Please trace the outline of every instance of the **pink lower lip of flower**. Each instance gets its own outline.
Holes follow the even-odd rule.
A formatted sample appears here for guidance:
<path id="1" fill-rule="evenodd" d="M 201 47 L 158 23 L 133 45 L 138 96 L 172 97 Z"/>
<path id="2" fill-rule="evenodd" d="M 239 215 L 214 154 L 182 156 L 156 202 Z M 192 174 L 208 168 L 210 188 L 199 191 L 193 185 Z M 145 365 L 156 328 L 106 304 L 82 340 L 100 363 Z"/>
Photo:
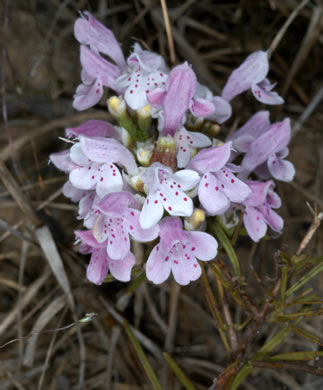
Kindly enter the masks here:
<path id="1" fill-rule="evenodd" d="M 155 246 L 148 259 L 146 266 L 146 273 L 149 280 L 156 284 L 164 283 L 172 272 L 177 283 L 181 285 L 186 285 L 200 277 L 201 273 L 201 269 L 196 259 L 204 261 L 208 261 L 216 257 L 218 245 L 216 240 L 209 234 L 202 232 L 187 232 L 182 230 L 182 223 L 179 218 L 169 217 L 162 220 L 160 224 L 160 235 L 161 239 L 160 243 Z"/>

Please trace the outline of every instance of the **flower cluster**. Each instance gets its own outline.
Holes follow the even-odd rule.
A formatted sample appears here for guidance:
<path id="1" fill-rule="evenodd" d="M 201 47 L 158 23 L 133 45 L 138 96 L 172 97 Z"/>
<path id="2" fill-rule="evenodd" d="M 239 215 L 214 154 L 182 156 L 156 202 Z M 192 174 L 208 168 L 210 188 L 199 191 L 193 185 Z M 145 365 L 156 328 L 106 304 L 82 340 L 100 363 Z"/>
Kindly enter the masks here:
<path id="1" fill-rule="evenodd" d="M 188 63 L 180 64 L 169 71 L 161 55 L 142 49 L 137 42 L 126 60 L 114 35 L 88 12 L 75 22 L 74 34 L 80 45 L 81 75 L 82 83 L 76 90 L 73 105 L 77 110 L 85 110 L 102 101 L 105 86 L 117 94 L 108 99 L 108 109 L 116 121 L 116 125 L 104 121 L 90 120 L 78 127 L 65 129 L 73 144 L 70 149 L 50 155 L 50 160 L 56 167 L 70 175 L 63 189 L 64 195 L 79 204 L 78 217 L 87 229 L 75 231 L 81 253 L 91 253 L 91 259 L 87 271 L 88 280 L 101 285 L 109 271 L 118 280 L 129 281 L 136 260 L 131 247 L 131 241 L 150 242 L 153 247 L 146 263 L 146 278 L 157 284 L 165 281 L 171 273 L 179 284 L 185 285 L 201 276 L 201 268 L 197 260 L 208 261 L 216 257 L 218 245 L 216 239 L 205 231 L 209 217 L 234 215 L 242 212 L 244 225 L 251 239 L 258 242 L 266 233 L 268 226 L 278 234 L 283 229 L 283 220 L 273 209 L 280 207 L 280 198 L 274 191 L 274 180 L 291 181 L 295 173 L 293 165 L 286 160 L 291 133 L 289 118 L 270 124 L 268 111 L 260 111 L 254 115 L 228 139 L 220 141 L 211 134 L 215 124 L 222 124 L 233 115 L 230 101 L 238 95 L 250 89 L 257 100 L 266 104 L 281 104 L 284 100 L 273 90 L 273 86 L 266 77 L 269 70 L 267 53 L 263 51 L 254 52 L 233 72 L 225 85 L 221 96 L 214 96 L 208 88 L 198 83 L 195 73 Z"/>

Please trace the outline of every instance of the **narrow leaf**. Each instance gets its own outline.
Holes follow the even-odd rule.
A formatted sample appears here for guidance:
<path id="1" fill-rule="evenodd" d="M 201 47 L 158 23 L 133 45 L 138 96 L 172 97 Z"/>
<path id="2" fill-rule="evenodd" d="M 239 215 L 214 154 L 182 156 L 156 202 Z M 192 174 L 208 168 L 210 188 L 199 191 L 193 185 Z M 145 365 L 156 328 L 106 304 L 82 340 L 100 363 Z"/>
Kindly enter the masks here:
<path id="1" fill-rule="evenodd" d="M 251 372 L 253 367 L 252 366 L 251 362 L 248 362 L 247 364 L 242 367 L 235 377 L 230 387 L 230 390 L 234 390 L 238 389 L 238 387 L 246 378 Z"/>
<path id="2" fill-rule="evenodd" d="M 286 295 L 287 297 L 294 293 L 295 292 L 305 284 L 308 282 L 318 274 L 323 271 L 323 261 L 321 261 L 318 265 L 311 270 L 300 279 L 290 288 L 286 291 Z"/>
<path id="3" fill-rule="evenodd" d="M 195 390 L 195 387 L 176 362 L 167 352 L 163 352 L 163 355 L 169 366 L 172 370 L 180 382 L 181 382 L 185 389 L 190 390 Z"/>
<path id="4" fill-rule="evenodd" d="M 313 360 L 317 357 L 323 356 L 323 352 L 321 351 L 305 351 L 301 352 L 295 352 L 278 354 L 270 357 L 269 358 L 270 361 L 289 360 L 294 361 L 309 360 Z"/>
<path id="5" fill-rule="evenodd" d="M 240 267 L 238 259 L 236 254 L 227 235 L 225 233 L 223 229 L 220 224 L 220 223 L 213 221 L 215 222 L 210 223 L 210 226 L 217 239 L 219 240 L 228 256 L 231 262 L 236 276 L 240 276 Z"/>
<path id="6" fill-rule="evenodd" d="M 128 336 L 134 348 L 140 362 L 141 363 L 146 374 L 149 379 L 154 390 L 162 390 L 162 387 L 154 371 L 149 362 L 143 349 L 134 335 L 127 321 L 124 321 L 123 325 Z"/>

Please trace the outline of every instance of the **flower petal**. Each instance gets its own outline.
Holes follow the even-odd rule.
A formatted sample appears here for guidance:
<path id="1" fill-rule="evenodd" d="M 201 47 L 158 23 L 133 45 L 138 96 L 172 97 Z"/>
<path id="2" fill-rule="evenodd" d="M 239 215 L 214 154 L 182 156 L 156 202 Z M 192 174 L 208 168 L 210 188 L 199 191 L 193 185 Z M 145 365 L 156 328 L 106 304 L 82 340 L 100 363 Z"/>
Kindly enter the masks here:
<path id="1" fill-rule="evenodd" d="M 179 256 L 170 255 L 170 259 L 169 259 L 171 266 L 172 271 L 174 278 L 178 284 L 183 286 L 188 285 L 190 281 L 194 281 L 198 279 L 201 275 L 202 271 L 200 266 L 194 257 L 185 258 L 184 256 L 178 257 Z"/>
<path id="2" fill-rule="evenodd" d="M 190 109 L 193 115 L 197 117 L 203 117 L 203 118 L 211 116 L 215 111 L 215 107 L 213 103 L 210 101 L 205 99 L 199 98 L 193 98 L 191 102 Z"/>
<path id="3" fill-rule="evenodd" d="M 120 46 L 115 37 L 112 31 L 107 28 L 102 24 L 88 12 L 83 13 L 88 17 L 88 21 L 84 18 L 78 18 L 74 25 L 74 34 L 77 40 L 82 44 L 89 45 L 99 51 L 107 55 L 116 62 L 119 66 L 121 68 L 125 67 L 126 64 L 125 59 Z"/>
<path id="4" fill-rule="evenodd" d="M 183 226 L 182 222 L 180 218 L 172 217 L 165 217 L 160 223 L 160 238 L 161 248 L 168 253 L 172 249 L 173 245 L 179 242 L 186 242 L 188 239 L 188 233 L 183 230 Z"/>
<path id="5" fill-rule="evenodd" d="M 284 224 L 284 222 L 281 216 L 280 216 L 267 205 L 265 205 L 258 207 L 258 208 L 263 215 L 263 217 L 265 221 L 271 228 L 273 230 L 280 233 L 282 231 Z"/>
<path id="6" fill-rule="evenodd" d="M 260 111 L 255 114 L 241 127 L 236 131 L 230 139 L 233 140 L 238 140 L 242 136 L 249 136 L 253 139 L 260 137 L 263 133 L 269 129 L 270 125 L 269 115 L 269 111 Z M 235 142 L 234 145 L 235 147 Z"/>
<path id="7" fill-rule="evenodd" d="M 176 182 L 175 185 L 182 191 L 187 191 L 193 189 L 198 183 L 200 179 L 199 175 L 195 171 L 187 169 L 186 169 L 176 172 L 173 176 Z"/>
<path id="8" fill-rule="evenodd" d="M 127 209 L 125 212 L 125 226 L 127 230 L 134 239 L 139 242 L 148 242 L 153 240 L 158 237 L 159 231 L 159 225 L 156 225 L 149 229 L 143 229 L 139 223 L 140 211 L 133 209 Z"/>
<path id="9" fill-rule="evenodd" d="M 110 272 L 114 278 L 121 281 L 126 282 L 130 281 L 131 277 L 131 271 L 136 261 L 135 256 L 131 253 L 133 252 L 129 252 L 127 256 L 124 258 L 119 260 L 115 260 L 109 259 Z"/>
<path id="10" fill-rule="evenodd" d="M 169 262 L 168 253 L 162 250 L 159 243 L 153 249 L 148 258 L 146 265 L 146 273 L 147 279 L 151 281 L 156 284 L 162 283 L 167 280 L 171 272 L 171 268 Z"/>
<path id="11" fill-rule="evenodd" d="M 81 45 L 80 52 L 80 59 L 82 66 L 90 77 L 101 79 L 103 85 L 108 87 L 113 88 L 114 82 L 120 75 L 121 71 L 120 71 L 119 67 L 111 63 L 92 50 L 89 49 L 85 46 Z"/>
<path id="12" fill-rule="evenodd" d="M 195 248 L 193 252 L 195 256 L 199 259 L 203 261 L 208 261 L 216 257 L 217 254 L 218 244 L 216 239 L 208 233 L 194 231 L 189 233 L 190 238 L 190 242 L 191 248 Z"/>
<path id="13" fill-rule="evenodd" d="M 266 202 L 267 195 L 269 190 L 274 184 L 272 181 L 263 182 L 253 181 L 247 181 L 247 183 L 252 192 L 248 197 L 243 203 L 247 206 L 254 207 L 260 206 Z"/>
<path id="14" fill-rule="evenodd" d="M 223 213 L 229 208 L 231 203 L 225 194 L 221 191 L 221 187 L 216 178 L 212 173 L 208 172 L 202 177 L 199 187 L 198 192 L 199 199 L 202 205 L 205 209 L 210 215 L 218 215 Z"/>
<path id="15" fill-rule="evenodd" d="M 190 137 L 191 138 L 187 138 L 189 145 L 193 147 L 199 148 L 203 148 L 211 145 L 213 143 L 212 142 L 208 136 L 199 132 L 191 132 L 187 131 L 187 133 L 186 137 Z M 191 142 L 192 140 L 192 144 Z"/>
<path id="16" fill-rule="evenodd" d="M 250 237 L 253 241 L 258 242 L 261 238 L 265 236 L 267 230 L 267 226 L 263 219 L 263 217 L 261 213 L 256 208 L 252 207 L 246 207 L 245 210 L 243 217 L 243 221 L 246 229 Z"/>
<path id="17" fill-rule="evenodd" d="M 170 73 L 167 82 L 167 93 L 164 99 L 164 135 L 174 135 L 180 124 L 190 104 L 190 102 L 196 90 L 197 82 L 195 74 L 186 62 L 185 64 L 176 66 Z"/>
<path id="18" fill-rule="evenodd" d="M 103 248 L 104 249 L 95 249 L 92 254 L 90 262 L 87 268 L 87 279 L 93 283 L 99 285 L 101 285 L 106 276 L 108 272 L 109 267 L 108 262 L 108 258 L 106 252 L 107 251 Z"/>
<path id="19" fill-rule="evenodd" d="M 52 162 L 55 166 L 55 167 L 64 172 L 67 173 L 71 172 L 74 169 L 78 167 L 71 159 L 70 156 L 70 150 L 64 150 L 66 151 L 56 153 L 52 153 L 49 157 L 50 162 Z"/>
<path id="20" fill-rule="evenodd" d="M 200 151 L 195 157 L 193 157 L 187 167 L 187 168 L 195 170 L 201 174 L 203 174 L 207 171 L 211 172 L 215 172 L 221 169 L 228 161 L 230 157 L 231 152 L 231 148 L 232 142 L 228 142 L 221 146 L 208 148 Z"/>
<path id="21" fill-rule="evenodd" d="M 294 165 L 291 162 L 277 158 L 277 155 L 274 154 L 268 158 L 268 163 L 267 161 L 269 171 L 274 178 L 281 181 L 288 182 L 292 181 L 296 173 Z"/>
<path id="22" fill-rule="evenodd" d="M 139 219 L 140 225 L 143 229 L 147 229 L 151 228 L 159 222 L 163 215 L 164 209 L 159 197 L 160 191 L 156 192 L 150 192 L 145 201 Z"/>
<path id="23" fill-rule="evenodd" d="M 100 211 L 107 215 L 119 216 L 124 214 L 127 210 L 128 207 L 138 207 L 139 203 L 135 197 L 129 192 L 124 191 L 122 192 L 118 192 L 112 193 L 106 196 L 99 202 L 97 206 Z"/>
<path id="24" fill-rule="evenodd" d="M 114 260 L 119 260 L 125 258 L 128 254 L 130 250 L 130 242 L 129 235 L 125 228 L 124 222 L 122 218 L 113 218 L 111 223 L 106 226 L 109 231 L 109 236 L 108 241 L 107 252 L 110 258 Z"/>
<path id="25" fill-rule="evenodd" d="M 80 142 L 76 143 L 70 148 L 69 155 L 72 161 L 79 166 L 83 167 L 86 166 L 90 165 L 91 161 L 88 158 L 84 153 L 82 149 Z"/>
<path id="26" fill-rule="evenodd" d="M 140 44 L 136 43 L 134 45 L 134 50 L 132 54 L 128 58 L 128 64 L 137 63 L 144 71 L 148 73 L 153 72 L 157 70 L 162 70 L 162 71 L 166 70 L 166 66 L 163 57 L 153 52 L 145 50 L 141 48 Z"/>
<path id="27" fill-rule="evenodd" d="M 226 166 L 219 171 L 215 175 L 217 178 L 222 190 L 231 202 L 241 203 L 251 194 L 251 190 L 248 185 L 239 179 L 234 175 L 232 173 Z"/>
<path id="28" fill-rule="evenodd" d="M 157 107 L 158 108 L 162 106 L 166 95 L 166 90 L 163 88 L 156 88 L 152 90 L 147 94 L 148 103 L 149 102 L 153 107 Z"/>
<path id="29" fill-rule="evenodd" d="M 123 181 L 122 176 L 118 168 L 113 164 L 102 164 L 100 168 L 100 173 L 97 180 L 96 192 L 101 199 L 106 195 L 113 192 L 118 192 L 122 190 L 123 185 Z"/>
<path id="30" fill-rule="evenodd" d="M 224 123 L 225 121 L 231 117 L 232 113 L 232 109 L 231 105 L 228 101 L 223 98 L 219 96 L 214 96 L 211 100 L 215 108 L 215 111 L 207 118 L 210 120 L 215 121 L 220 124 Z"/>
<path id="31" fill-rule="evenodd" d="M 74 187 L 73 187 L 72 183 L 69 180 L 64 184 L 63 189 L 63 195 L 68 198 L 73 202 L 79 202 L 87 193 L 86 191 L 78 189 Z"/>
<path id="32" fill-rule="evenodd" d="M 259 165 L 266 161 L 272 154 L 284 149 L 289 142 L 291 137 L 291 130 L 290 121 L 287 117 L 284 121 L 272 124 L 270 128 L 263 134 L 254 141 L 251 145 L 241 164 L 244 169 L 251 172 L 255 168 Z"/>
<path id="33" fill-rule="evenodd" d="M 70 172 L 69 177 L 69 179 L 72 184 L 75 188 L 86 190 L 90 190 L 95 188 L 97 182 L 98 172 L 97 168 L 98 164 L 93 164 L 89 167 L 93 168 L 89 170 L 88 167 L 81 167 L 77 168 Z"/>
<path id="34" fill-rule="evenodd" d="M 78 87 L 74 96 L 73 104 L 73 108 L 79 111 L 82 111 L 94 106 L 100 101 L 103 95 L 103 85 L 101 79 L 97 77 L 92 85 L 88 85 L 82 84 Z"/>
<path id="35" fill-rule="evenodd" d="M 67 128 L 65 131 L 67 136 L 70 137 L 72 136 L 77 137 L 80 135 L 84 135 L 90 137 L 100 136 L 105 137 L 113 137 L 117 139 L 120 139 L 119 133 L 115 130 L 114 126 L 107 122 L 99 120 L 89 120 L 81 125 L 77 127 L 73 128 Z"/>
<path id="36" fill-rule="evenodd" d="M 249 55 L 241 65 L 236 69 L 232 72 L 222 92 L 222 97 L 228 101 L 230 101 L 236 96 L 249 89 L 254 83 L 258 83 L 264 80 L 269 70 L 268 56 L 266 52 L 262 51 L 256 51 Z"/>
<path id="37" fill-rule="evenodd" d="M 114 139 L 81 137 L 80 141 L 81 143 L 83 152 L 85 153 L 87 157 L 94 161 L 103 163 L 110 162 L 118 163 L 125 167 L 129 174 L 134 175 L 138 173 L 138 169 L 134 158 L 130 151 Z"/>
<path id="38" fill-rule="evenodd" d="M 279 105 L 284 103 L 284 99 L 275 92 L 273 91 L 268 91 L 264 88 L 262 86 L 263 82 L 258 84 L 252 84 L 251 89 L 253 94 L 256 99 L 262 103 L 272 105 Z"/>
<path id="39" fill-rule="evenodd" d="M 79 239 L 84 243 L 93 248 L 105 248 L 105 244 L 99 244 L 93 235 L 93 234 L 91 230 L 82 231 L 80 230 L 76 230 L 75 233 L 76 238 Z"/>

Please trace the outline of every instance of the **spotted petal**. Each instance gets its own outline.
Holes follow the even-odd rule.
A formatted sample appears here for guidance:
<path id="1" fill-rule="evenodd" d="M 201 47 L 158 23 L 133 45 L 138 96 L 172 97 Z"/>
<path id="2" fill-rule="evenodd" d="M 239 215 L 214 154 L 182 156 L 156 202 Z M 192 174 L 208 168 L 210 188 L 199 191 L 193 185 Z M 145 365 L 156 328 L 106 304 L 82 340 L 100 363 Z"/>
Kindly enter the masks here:
<path id="1" fill-rule="evenodd" d="M 257 84 L 253 84 L 251 87 L 252 92 L 255 98 L 259 101 L 265 104 L 274 105 L 279 105 L 284 103 L 284 99 L 275 92 L 271 91 L 271 87 L 269 81 L 265 79 L 263 82 Z"/>
<path id="2" fill-rule="evenodd" d="M 102 164 L 100 168 L 100 173 L 97 182 L 96 191 L 99 197 L 102 198 L 106 195 L 112 192 L 118 192 L 122 190 L 123 185 L 123 181 L 122 176 L 118 168 L 113 164 Z"/>
<path id="3" fill-rule="evenodd" d="M 94 81 L 93 84 L 89 85 L 83 84 L 79 85 L 75 93 L 73 103 L 73 108 L 79 111 L 82 111 L 94 106 L 100 101 L 103 95 L 103 84 L 101 78 L 97 77 Z"/>
<path id="4" fill-rule="evenodd" d="M 216 257 L 217 253 L 218 245 L 216 239 L 209 234 L 204 232 L 196 232 L 194 231 L 189 233 L 191 250 L 198 259 L 204 261 L 208 261 Z"/>
<path id="5" fill-rule="evenodd" d="M 133 209 L 128 208 L 125 212 L 125 226 L 127 230 L 134 239 L 139 242 L 148 242 L 153 240 L 158 237 L 159 231 L 159 227 L 160 226 L 156 225 L 149 229 L 143 229 L 139 223 L 140 211 Z"/>
<path id="6" fill-rule="evenodd" d="M 252 207 L 246 207 L 244 212 L 243 219 L 244 225 L 250 237 L 253 241 L 258 242 L 261 238 L 265 236 L 267 230 L 267 226 L 263 219 L 263 217 L 261 213 L 256 208 Z"/>
<path id="7" fill-rule="evenodd" d="M 213 215 L 219 215 L 226 211 L 230 206 L 231 203 L 225 194 L 221 190 L 220 184 L 214 175 L 208 172 L 202 177 L 199 187 L 198 192 L 199 199 L 203 207 L 204 207 L 208 214 Z"/>
<path id="8" fill-rule="evenodd" d="M 163 215 L 164 209 L 162 204 L 160 200 L 160 192 L 151 192 L 147 197 L 142 208 L 139 221 L 140 225 L 143 229 L 147 229 L 151 228 L 159 222 Z"/>
<path id="9" fill-rule="evenodd" d="M 251 194 L 251 190 L 248 185 L 233 175 L 231 171 L 226 167 L 225 167 L 219 171 L 215 174 L 218 180 L 222 190 L 231 202 L 241 203 Z"/>
<path id="10" fill-rule="evenodd" d="M 274 178 L 278 180 L 288 182 L 292 181 L 295 175 L 295 169 L 294 165 L 290 162 L 279 158 L 274 154 L 268 158 L 268 163 L 267 161 L 269 171 Z"/>
<path id="11" fill-rule="evenodd" d="M 256 51 L 249 55 L 246 59 L 238 68 L 233 71 L 228 80 L 222 92 L 222 97 L 228 101 L 230 101 L 236 96 L 249 89 L 252 85 L 260 82 L 264 80 L 269 70 L 268 56 L 266 52 L 262 51 Z"/>

